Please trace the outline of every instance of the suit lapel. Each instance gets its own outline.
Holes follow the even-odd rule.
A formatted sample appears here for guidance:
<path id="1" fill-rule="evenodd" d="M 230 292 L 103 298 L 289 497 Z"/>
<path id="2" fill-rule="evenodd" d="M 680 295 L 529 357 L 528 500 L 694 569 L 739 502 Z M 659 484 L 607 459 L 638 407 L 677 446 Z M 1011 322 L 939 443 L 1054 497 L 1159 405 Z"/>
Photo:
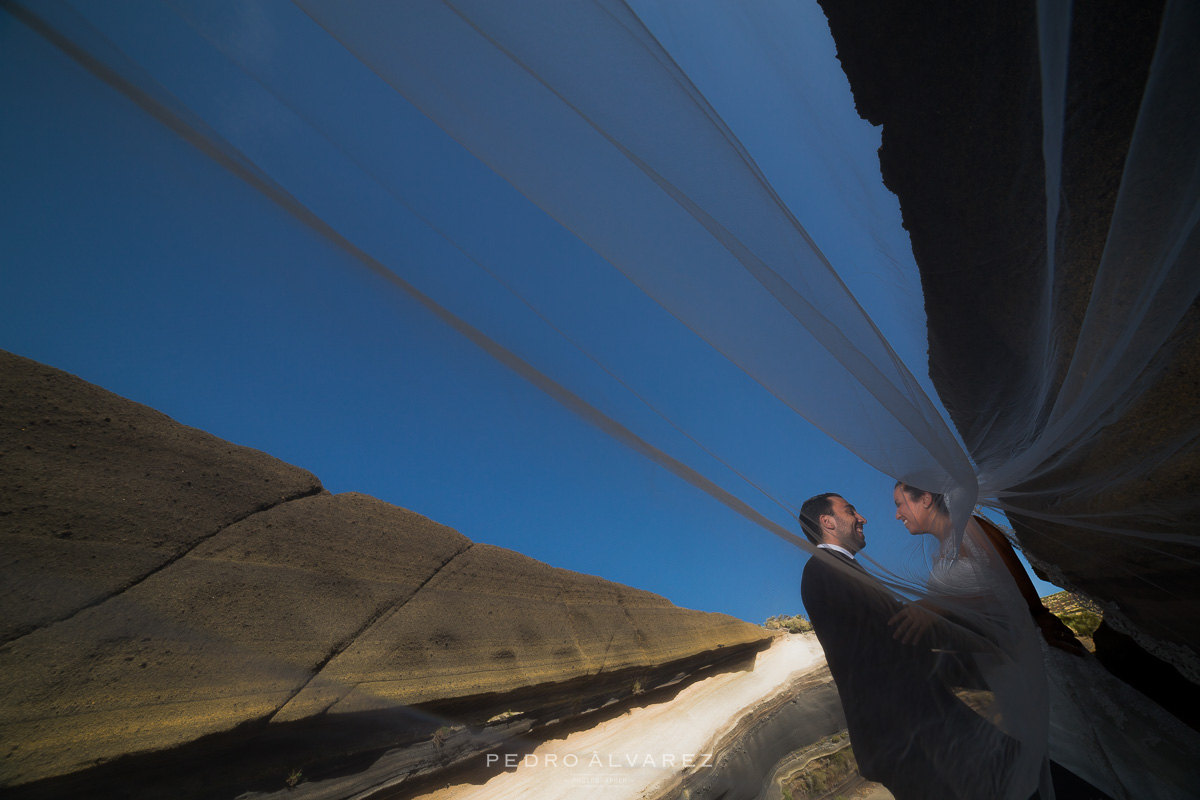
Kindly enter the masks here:
<path id="1" fill-rule="evenodd" d="M 850 566 L 859 571 L 866 573 L 866 570 L 853 558 L 839 551 L 826 548 L 818 548 L 831 555 L 837 560 Z"/>

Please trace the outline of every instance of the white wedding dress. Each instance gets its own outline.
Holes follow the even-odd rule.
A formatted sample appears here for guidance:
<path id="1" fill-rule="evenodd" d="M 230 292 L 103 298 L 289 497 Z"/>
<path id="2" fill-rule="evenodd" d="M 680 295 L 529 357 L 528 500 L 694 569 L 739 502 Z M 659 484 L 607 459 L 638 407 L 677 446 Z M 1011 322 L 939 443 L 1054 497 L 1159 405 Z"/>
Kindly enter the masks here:
<path id="1" fill-rule="evenodd" d="M 1111 674 L 1093 655 L 1073 655 L 1050 645 L 1040 635 L 1036 637 L 1045 667 L 1047 700 L 1049 708 L 1049 758 L 1118 800 L 1184 800 L 1195 797 L 1200 784 L 1200 767 L 1186 768 L 1200 753 L 1200 735 L 1145 696 Z M 961 556 L 940 553 L 933 556 L 929 584 L 931 597 L 949 597 L 968 604 L 995 598 L 1007 575 L 992 568 L 992 559 L 979 543 L 982 533 L 973 519 L 962 542 Z M 994 690 L 1004 685 L 1006 677 L 1002 665 L 985 655 L 976 655 L 976 666 Z M 1003 728 L 1003 708 L 991 708 L 989 712 Z"/>

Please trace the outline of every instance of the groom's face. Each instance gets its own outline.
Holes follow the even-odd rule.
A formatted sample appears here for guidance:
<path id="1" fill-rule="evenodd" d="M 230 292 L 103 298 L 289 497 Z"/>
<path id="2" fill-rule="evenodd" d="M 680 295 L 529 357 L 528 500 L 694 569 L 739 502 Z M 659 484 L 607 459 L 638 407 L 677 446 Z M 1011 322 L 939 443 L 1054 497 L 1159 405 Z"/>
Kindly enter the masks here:
<path id="1" fill-rule="evenodd" d="M 834 529 L 831 535 L 827 533 L 827 539 L 833 539 L 832 543 L 837 544 L 852 553 L 856 553 L 865 547 L 865 538 L 864 529 L 866 521 L 855 509 L 841 497 L 831 497 L 830 501 L 832 506 L 832 516 L 834 520 Z"/>

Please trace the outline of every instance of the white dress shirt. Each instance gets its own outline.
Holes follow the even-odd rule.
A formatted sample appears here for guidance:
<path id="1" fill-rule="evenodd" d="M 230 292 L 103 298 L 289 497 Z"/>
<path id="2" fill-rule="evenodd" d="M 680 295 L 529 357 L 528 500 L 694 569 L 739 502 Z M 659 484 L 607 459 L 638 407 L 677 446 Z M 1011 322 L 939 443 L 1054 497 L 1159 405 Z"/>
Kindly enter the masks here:
<path id="1" fill-rule="evenodd" d="M 833 550 L 834 550 L 844 554 L 852 559 L 855 559 L 854 554 L 842 547 L 838 545 L 827 543 L 823 543 L 816 546 L 819 548 Z"/>

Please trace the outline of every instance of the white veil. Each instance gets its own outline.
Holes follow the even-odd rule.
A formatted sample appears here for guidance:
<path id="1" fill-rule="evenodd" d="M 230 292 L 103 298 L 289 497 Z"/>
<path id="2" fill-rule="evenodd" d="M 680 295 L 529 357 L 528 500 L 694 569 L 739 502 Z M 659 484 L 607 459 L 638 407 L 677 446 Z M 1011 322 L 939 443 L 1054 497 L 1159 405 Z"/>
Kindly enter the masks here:
<path id="1" fill-rule="evenodd" d="M 837 233 L 809 231 L 771 184 L 751 153 L 646 20 L 670 23 L 671 5 L 611 0 L 345 2 L 296 0 L 293 6 L 246 5 L 240 26 L 232 11 L 186 0 L 144 2 L 121 13 L 65 0 L 11 4 L 14 14 L 132 102 L 122 113 L 151 114 L 330 243 L 411 296 L 482 348 L 593 423 L 776 534 L 809 551 L 812 547 L 759 506 L 795 507 L 807 493 L 726 455 L 711 422 L 695 421 L 660 388 L 675 375 L 670 349 L 648 356 L 657 366 L 626 358 L 617 323 L 588 319 L 587 297 L 574 306 L 546 306 L 538 299 L 556 275 L 523 271 L 522 251 L 540 243 L 482 240 L 422 195 L 422 154 L 407 153 L 404 129 L 416 109 L 587 246 L 747 378 L 882 473 L 948 497 L 958 538 L 977 504 L 1156 544 L 1192 542 L 1176 514 L 1130 506 L 1118 525 L 1111 513 L 1096 521 L 1089 500 L 1132 482 L 1173 453 L 1195 446 L 1195 432 L 1065 484 L 1063 467 L 1091 459 L 1093 437 L 1131 408 L 1159 379 L 1172 338 L 1200 289 L 1197 224 L 1200 207 L 1200 139 L 1200 105 L 1176 100 L 1200 95 L 1200 64 L 1186 47 L 1199 25 L 1195 3 L 1170 1 L 1104 252 L 1078 342 L 1063 370 L 1053 306 L 1070 14 L 1066 5 L 1042 1 L 1038 7 L 1049 256 L 1040 268 L 1042 305 L 1029 311 L 1036 352 L 1043 356 L 1022 375 L 1024 403 L 981 420 L 964 443 L 952 428 L 910 346 L 902 359 L 842 278 L 851 265 L 831 263 L 813 240 L 836 241 Z M 971 741 L 956 741 L 944 751 L 947 772 L 967 770 L 994 797 L 1026 798 L 1038 786 L 1048 746 L 1042 654 L 1025 604 L 987 542 L 978 538 L 979 590 L 946 595 L 925 585 L 925 575 L 881 565 L 875 572 L 894 598 L 935 597 L 950 610 L 945 651 L 958 654 L 961 688 L 989 695 L 983 715 L 1012 743 L 1006 758 L 988 762 Z M 762 3 L 729 14 L 761 34 L 790 19 L 788 8 Z M 520 331 L 496 325 L 489 306 L 498 302 L 528 306 L 530 322 Z M 190 65 L 145 31 L 168 28 L 191 42 Z M 805 103 L 803 77 L 780 61 L 786 102 Z M 524 347 L 527 337 L 562 338 L 561 357 Z M 355 85 L 328 85 L 323 65 L 336 61 Z M 485 198 L 463 198 L 484 213 L 508 213 Z M 665 444 L 662 421 L 689 444 Z M 375 214 L 347 213 L 367 202 Z M 583 351 L 588 372 L 574 367 Z"/>

